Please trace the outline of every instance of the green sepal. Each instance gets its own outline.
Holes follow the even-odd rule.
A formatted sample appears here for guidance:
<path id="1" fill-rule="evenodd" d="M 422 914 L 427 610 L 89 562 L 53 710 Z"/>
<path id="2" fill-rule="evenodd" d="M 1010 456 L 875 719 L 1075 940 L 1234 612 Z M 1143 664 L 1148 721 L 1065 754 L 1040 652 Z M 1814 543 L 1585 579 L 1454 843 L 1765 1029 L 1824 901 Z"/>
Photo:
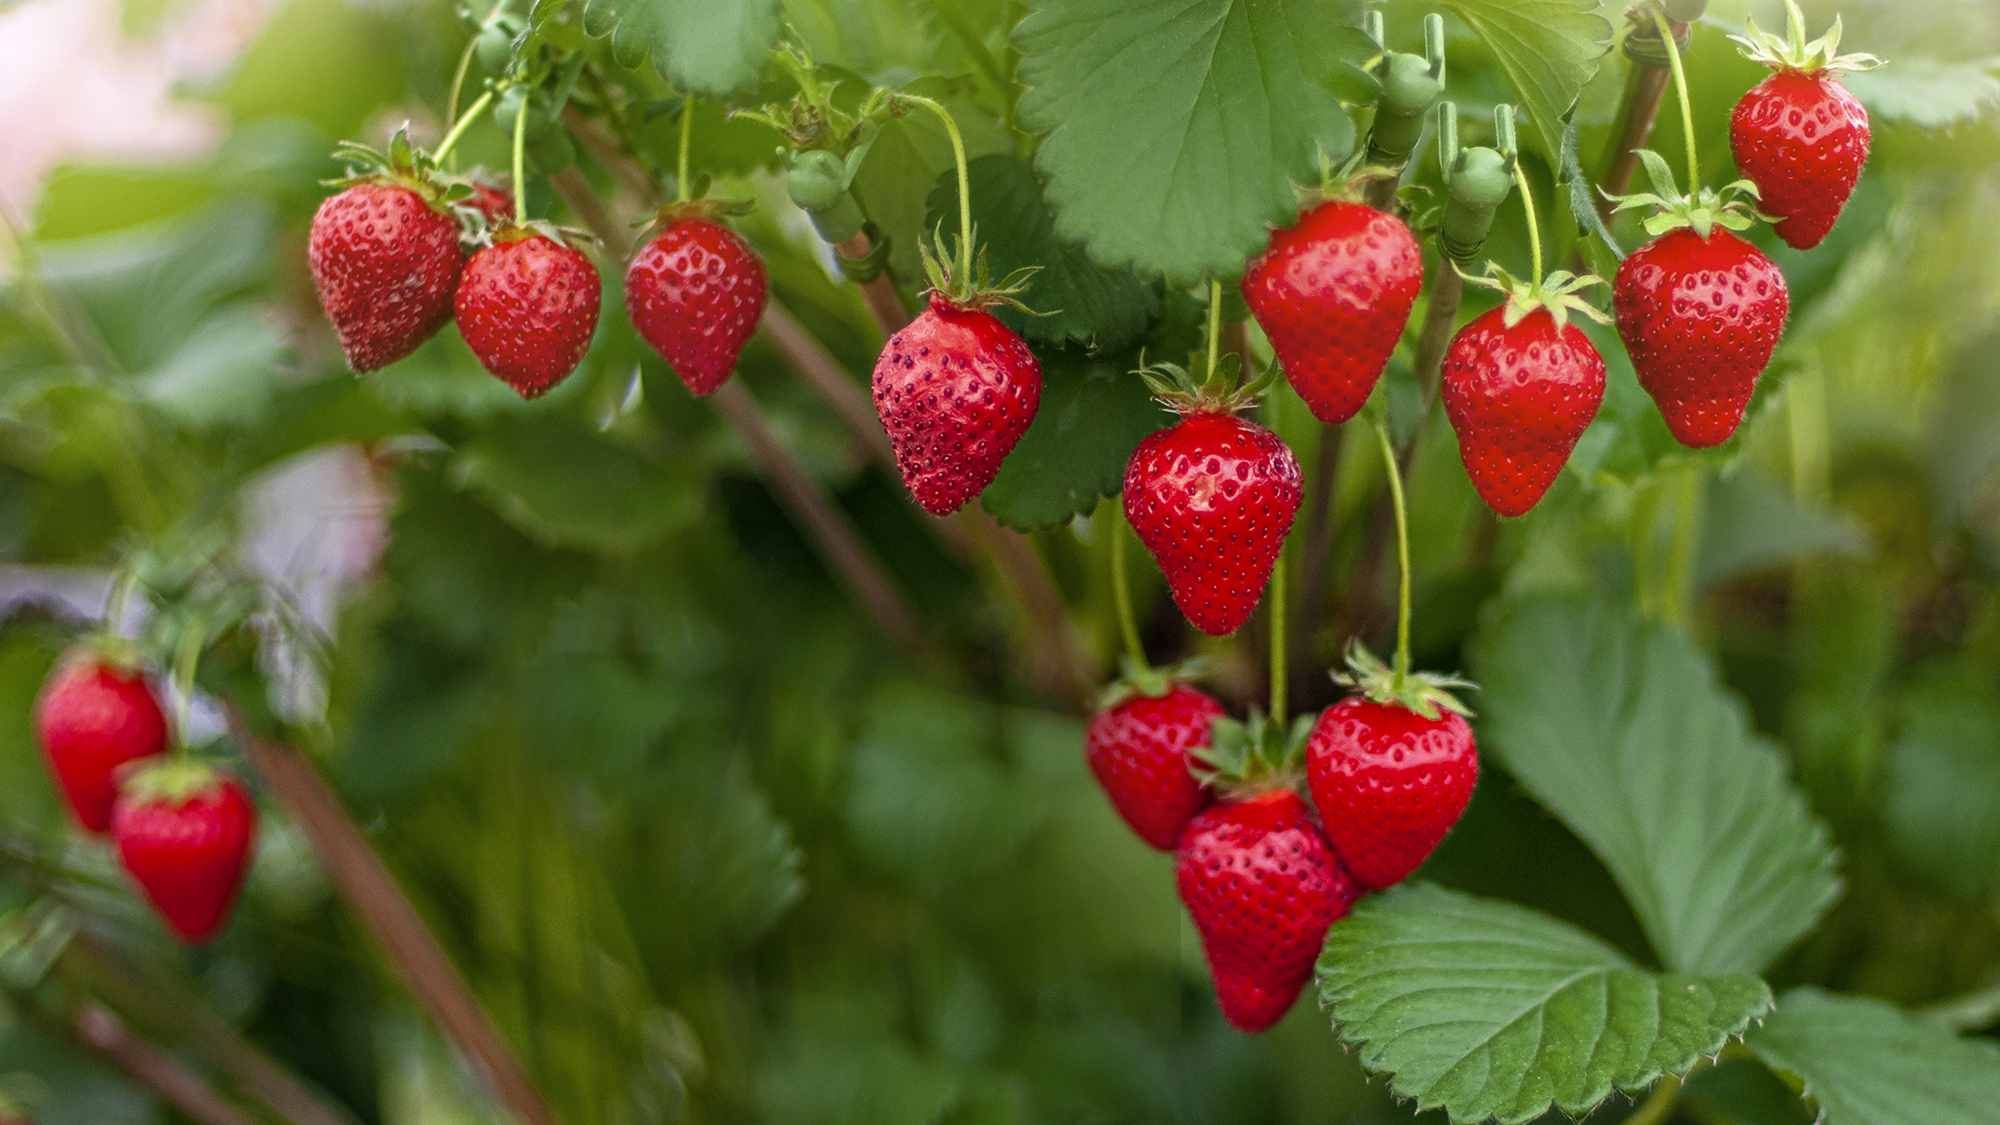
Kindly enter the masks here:
<path id="1" fill-rule="evenodd" d="M 1349 672 L 1330 672 L 1335 683 L 1348 687 L 1377 704 L 1395 704 L 1435 722 L 1445 710 L 1469 719 L 1475 714 L 1452 693 L 1452 689 L 1477 689 L 1477 685 L 1460 677 L 1420 672 L 1406 673 L 1400 677 L 1357 639 L 1351 641 L 1344 656 Z"/>
<path id="2" fill-rule="evenodd" d="M 1128 657 L 1121 660 L 1121 675 L 1100 693 L 1096 701 L 1096 710 L 1110 709 L 1134 697 L 1162 698 L 1168 694 L 1178 685 L 1192 683 L 1213 674 L 1213 662 L 1204 656 L 1198 655 L 1173 665 L 1158 668 L 1136 663 Z"/>
<path id="3" fill-rule="evenodd" d="M 1037 312 L 1016 299 L 1029 288 L 1028 281 L 1041 267 L 1033 266 L 1017 269 L 996 284 L 991 281 L 984 249 L 979 249 L 973 260 L 974 264 L 969 277 L 955 277 L 951 271 L 956 255 L 946 258 L 941 225 L 932 237 L 937 250 L 920 244 L 920 252 L 931 290 L 961 308 L 983 310 L 1003 304 L 1032 316 L 1051 316 L 1053 312 Z M 976 226 L 971 236 L 977 246 Z"/>
<path id="4" fill-rule="evenodd" d="M 1282 369 L 1274 360 L 1262 366 L 1248 383 L 1241 383 L 1240 376 L 1243 359 L 1237 352 L 1223 352 L 1213 369 L 1200 379 L 1186 367 L 1171 363 L 1145 364 L 1142 352 L 1141 366 L 1134 371 L 1154 393 L 1155 402 L 1181 415 L 1209 413 L 1236 413 L 1249 408 L 1282 377 Z"/>
<path id="5" fill-rule="evenodd" d="M 1511 329 L 1533 311 L 1546 308 L 1555 320 L 1559 331 L 1567 326 L 1570 312 L 1578 312 L 1601 324 L 1611 324 L 1610 316 L 1576 294 L 1587 288 L 1607 284 L 1603 279 L 1592 274 L 1576 275 L 1567 270 L 1557 270 L 1547 275 L 1538 285 L 1521 281 L 1495 262 L 1489 262 L 1483 275 L 1469 275 L 1459 271 L 1466 283 L 1500 292 L 1508 297 L 1502 320 Z"/>
<path id="6" fill-rule="evenodd" d="M 668 203 L 650 215 L 633 223 L 635 245 L 642 245 L 651 239 L 655 233 L 677 222 L 689 219 L 713 221 L 723 216 L 748 214 L 755 206 L 748 201 L 697 198 L 691 200 Z"/>
<path id="7" fill-rule="evenodd" d="M 1787 0 L 1787 35 L 1783 38 L 1758 28 L 1753 18 L 1746 18 L 1744 34 L 1729 37 L 1740 46 L 1743 57 L 1775 71 L 1813 75 L 1829 71 L 1863 71 L 1883 66 L 1883 60 L 1871 54 L 1862 53 L 1839 55 L 1838 48 L 1842 35 L 1842 22 L 1837 14 L 1826 33 L 1817 40 L 1807 41 L 1803 15 L 1794 0 Z"/>
<path id="8" fill-rule="evenodd" d="M 1658 212 L 1643 221 L 1644 228 L 1653 238 L 1682 227 L 1693 229 L 1705 241 L 1717 226 L 1732 231 L 1749 230 L 1757 221 L 1776 222 L 1775 218 L 1761 213 L 1751 201 L 1761 201 L 1761 191 L 1750 180 L 1737 180 L 1719 189 L 1701 188 L 1691 196 L 1680 193 L 1665 159 L 1651 150 L 1635 150 L 1654 191 L 1621 196 L 1605 195 L 1616 204 L 1614 213 L 1643 208 L 1654 208 Z"/>
<path id="9" fill-rule="evenodd" d="M 1203 785 L 1230 796 L 1242 796 L 1265 790 L 1295 787 L 1301 779 L 1305 746 L 1318 714 L 1304 714 L 1294 718 L 1288 730 L 1253 706 L 1246 720 L 1219 717 L 1213 723 L 1209 746 L 1188 751 L 1197 763 L 1190 768 Z"/>
<path id="10" fill-rule="evenodd" d="M 225 775 L 203 761 L 184 754 L 173 754 L 157 759 L 138 759 L 127 772 L 119 771 L 119 797 L 147 803 L 165 803 L 176 806 L 185 804 L 190 798 L 216 790 L 223 782 Z"/>

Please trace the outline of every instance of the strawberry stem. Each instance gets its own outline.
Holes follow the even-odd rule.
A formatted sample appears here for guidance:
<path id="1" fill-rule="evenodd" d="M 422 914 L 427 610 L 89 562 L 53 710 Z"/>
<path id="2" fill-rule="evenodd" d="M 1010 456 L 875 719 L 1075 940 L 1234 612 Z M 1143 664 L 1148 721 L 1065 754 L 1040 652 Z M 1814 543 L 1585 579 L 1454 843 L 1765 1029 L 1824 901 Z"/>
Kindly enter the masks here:
<path id="1" fill-rule="evenodd" d="M 1371 414 L 1389 485 L 1395 522 L 1400 573 L 1398 603 L 1398 629 L 1391 692 L 1403 691 L 1410 665 L 1411 576 L 1406 505 L 1399 467 L 1386 424 L 1380 414 Z"/>
<path id="2" fill-rule="evenodd" d="M 681 118 L 677 160 L 676 183 L 677 202 L 686 203 L 690 200 L 689 179 L 689 160 L 694 102 L 694 97 L 690 94 L 685 97 L 684 107 Z"/>
<path id="3" fill-rule="evenodd" d="M 1683 470 L 1677 484 L 1673 533 L 1662 601 L 1662 619 L 1671 624 L 1684 624 L 1688 615 L 1689 590 L 1697 537 L 1697 511 L 1699 503 L 1702 468 L 1700 461 L 1691 461 Z"/>
<path id="4" fill-rule="evenodd" d="M 1282 729 L 1287 721 L 1287 682 L 1288 678 L 1286 634 L 1287 582 L 1282 542 L 1273 568 L 1268 601 L 1270 644 L 1269 668 L 1270 682 L 1270 711 L 1277 728 Z"/>
<path id="5" fill-rule="evenodd" d="M 455 122 L 434 153 L 433 160 L 443 161 L 472 124 L 492 101 L 497 91 L 489 89 L 462 115 L 454 118 Z M 456 97 L 454 90 L 454 106 Z"/>
<path id="6" fill-rule="evenodd" d="M 448 100 L 446 122 L 448 134 L 455 133 L 459 120 L 458 108 L 463 85 L 480 39 L 480 34 L 476 30 L 461 55 L 453 80 Z M 441 146 L 435 158 L 439 160 L 443 159 L 447 149 Z M 469 117 L 476 116 L 478 110 L 474 110 L 465 115 Z M 457 166 L 455 160 L 450 167 L 456 172 Z"/>
<path id="7" fill-rule="evenodd" d="M 1203 378 L 1213 380 L 1219 360 L 1220 318 L 1222 294 L 1220 280 L 1211 278 L 1210 287 L 1210 307 L 1208 313 L 1207 352 L 1207 368 Z"/>
<path id="8" fill-rule="evenodd" d="M 1543 256 L 1535 204 L 1525 172 L 1524 162 L 1516 160 L 1513 171 L 1514 179 L 1522 198 L 1530 241 L 1532 258 L 1532 289 L 1539 292 L 1543 278 Z"/>
<path id="9" fill-rule="evenodd" d="M 954 119 L 941 104 L 926 97 L 899 92 L 895 97 L 925 107 L 940 118 L 948 134 L 953 150 L 959 193 L 960 231 L 961 235 L 958 256 L 958 278 L 971 278 L 973 274 L 973 244 L 969 180 L 964 143 Z"/>
<path id="10" fill-rule="evenodd" d="M 1697 147 L 1690 98 L 1683 64 L 1677 43 L 1663 11 L 1655 7 L 1653 15 L 1670 63 L 1685 135 L 1688 185 L 1691 195 L 1701 186 L 1698 171 Z"/>
<path id="11" fill-rule="evenodd" d="M 1119 628 L 1128 659 L 1136 667 L 1144 671 L 1148 667 L 1131 602 L 1125 556 L 1127 531 L 1120 505 L 1114 502 L 1110 533 L 1114 600 Z"/>
<path id="12" fill-rule="evenodd" d="M 127 568 L 118 578 L 107 600 L 104 621 L 105 636 L 116 637 L 121 635 L 125 607 L 138 581 L 137 572 Z"/>
<path id="13" fill-rule="evenodd" d="M 196 669 L 206 638 L 206 619 L 198 615 L 183 627 L 175 653 L 172 680 L 175 691 L 174 706 L 174 738 L 177 745 L 185 745 L 190 716 Z"/>
<path id="14" fill-rule="evenodd" d="M 527 222 L 526 207 L 527 194 L 525 179 L 525 124 L 531 97 L 524 96 L 517 114 L 513 134 L 512 165 L 513 183 L 515 195 L 514 204 L 514 225 L 521 226 Z"/>

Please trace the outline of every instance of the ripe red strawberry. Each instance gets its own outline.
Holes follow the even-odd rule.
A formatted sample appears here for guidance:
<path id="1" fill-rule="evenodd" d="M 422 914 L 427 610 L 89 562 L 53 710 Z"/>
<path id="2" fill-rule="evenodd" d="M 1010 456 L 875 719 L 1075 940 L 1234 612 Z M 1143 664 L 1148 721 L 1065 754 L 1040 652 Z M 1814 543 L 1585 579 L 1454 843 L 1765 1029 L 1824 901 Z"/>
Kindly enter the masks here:
<path id="1" fill-rule="evenodd" d="M 1397 218 L 1358 203 L 1333 200 L 1304 213 L 1294 226 L 1274 233 L 1266 252 L 1251 262 L 1240 284 L 1245 301 L 1266 333 L 1290 383 L 1320 421 L 1334 425 L 1351 419 L 1366 402 L 1401 336 L 1423 282 L 1422 251 L 1406 226 Z"/>
<path id="2" fill-rule="evenodd" d="M 1580 329 L 1557 320 L 1548 307 L 1536 305 L 1510 325 L 1521 306 L 1510 303 L 1480 316 L 1460 330 L 1449 346 L 1443 363 L 1442 398 L 1459 441 L 1462 461 L 1477 491 L 1500 516 L 1519 516 L 1532 508 L 1559 475 L 1577 441 L 1596 414 L 1605 390 L 1606 370 L 1602 359 Z"/>
<path id="3" fill-rule="evenodd" d="M 485 369 L 510 385 L 524 398 L 537 398 L 570 375 L 587 352 L 598 318 L 601 289 L 599 274 L 587 256 L 565 243 L 528 227 L 508 227 L 494 234 L 493 244 L 477 252 L 465 268 L 455 301 L 460 333 Z"/>
<path id="4" fill-rule="evenodd" d="M 1178 892 L 1200 934 L 1223 1014 L 1238 1029 L 1252 1033 L 1272 1026 L 1287 1012 L 1309 979 L 1329 927 L 1343 916 L 1361 892 L 1311 820 L 1305 802 L 1290 788 L 1277 788 L 1238 800 L 1226 800 L 1197 815 L 1184 832 L 1176 858 Z"/>
<path id="5" fill-rule="evenodd" d="M 1829 232 L 1852 193 L 1869 152 L 1870 128 L 1865 107 L 1838 81 L 1838 71 L 1870 68 L 1880 64 L 1872 55 L 1837 55 L 1841 27 L 1838 16 L 1824 38 L 1806 43 L 1802 14 L 1788 1 L 1788 36 L 1782 40 L 1747 21 L 1745 35 L 1734 37 L 1749 58 L 1776 72 L 1744 95 L 1731 115 L 1731 144 L 1738 169 L 1759 189 L 1762 210 L 1781 217 L 1774 229 L 1793 248 L 1808 249 L 1818 245 Z"/>
<path id="6" fill-rule="evenodd" d="M 1126 686 L 1124 696 L 1095 713 L 1086 730 L 1085 747 L 1088 766 L 1116 809 L 1137 835 L 1158 850 L 1174 850 L 1189 819 L 1208 803 L 1210 795 L 1193 774 L 1190 752 L 1209 746 L 1213 721 L 1225 713 L 1221 705 L 1207 694 L 1188 686 L 1162 680 L 1163 692 L 1150 694 L 1137 685 Z"/>
<path id="7" fill-rule="evenodd" d="M 1462 682 L 1430 675 L 1404 673 L 1399 681 L 1387 667 L 1357 646 L 1348 656 L 1354 675 L 1342 678 L 1360 691 L 1319 715 L 1304 750 L 1309 788 L 1328 840 L 1354 879 L 1371 890 L 1396 884 L 1422 864 L 1464 812 L 1479 774 L 1476 745 L 1462 708 L 1446 689 Z"/>
<path id="8" fill-rule="evenodd" d="M 120 861 L 170 928 L 185 942 L 199 945 L 219 932 L 239 888 L 256 828 L 256 809 L 241 783 L 196 762 L 164 762 L 126 780 L 115 807 L 112 829 Z"/>
<path id="9" fill-rule="evenodd" d="M 118 767 L 134 760 L 163 753 L 167 744 L 167 724 L 161 708 L 142 674 L 88 655 L 65 663 L 46 683 L 34 711 L 36 735 L 50 769 L 77 822 L 89 832 L 103 833 L 110 828 Z"/>
<path id="10" fill-rule="evenodd" d="M 312 221 L 309 242 L 309 264 L 321 305 L 337 331 L 348 363 L 355 372 L 373 371 L 407 356 L 452 318 L 454 293 L 464 261 L 458 223 L 443 206 L 400 182 L 361 182 L 324 201 Z"/>
<path id="11" fill-rule="evenodd" d="M 1221 409 L 1187 414 L 1177 425 L 1144 438 L 1129 460 L 1123 484 L 1125 510 L 1134 531 L 1158 561 L 1177 605 L 1196 628 L 1214 637 L 1232 633 L 1248 619 L 1260 599 L 1303 498 L 1302 475 L 1293 453 L 1275 433 Z"/>
<path id="12" fill-rule="evenodd" d="M 1684 445 L 1702 449 L 1726 441 L 1739 426 L 1755 385 L 1779 342 L 1789 310 L 1787 287 L 1780 269 L 1758 250 L 1725 229 L 1712 228 L 1707 239 L 1686 227 L 1669 231 L 1624 259 L 1614 281 L 1614 305 L 1619 333 L 1628 350 L 1640 382 L 1656 402 L 1675 437 Z"/>
<path id="13" fill-rule="evenodd" d="M 934 515 L 948 515 L 986 488 L 1033 419 L 1041 401 L 1040 365 L 1024 341 L 977 304 L 965 304 L 933 291 L 927 309 L 889 339 L 873 371 L 873 401 L 893 444 L 896 460 L 907 487 L 920 506 Z"/>
<path id="14" fill-rule="evenodd" d="M 758 325 L 768 296 L 765 264 L 744 239 L 725 227 L 697 215 L 673 219 L 636 254 L 625 277 L 626 313 L 642 337 L 667 361 L 691 392 L 701 397 L 714 391 L 729 377 L 744 346 Z"/>

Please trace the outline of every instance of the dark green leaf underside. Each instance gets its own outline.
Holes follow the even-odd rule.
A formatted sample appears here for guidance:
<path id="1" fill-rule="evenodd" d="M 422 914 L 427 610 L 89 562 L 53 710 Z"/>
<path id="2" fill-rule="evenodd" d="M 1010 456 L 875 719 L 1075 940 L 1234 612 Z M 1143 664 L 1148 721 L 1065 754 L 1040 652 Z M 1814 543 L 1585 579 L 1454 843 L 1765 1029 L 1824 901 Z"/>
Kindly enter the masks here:
<path id="1" fill-rule="evenodd" d="M 1817 1103 L 1823 1125 L 1984 1125 L 2000 1114 L 2000 1047 L 1989 1040 L 1963 1038 L 1940 1026 L 1914 1017 L 1882 1001 L 1803 988 L 1784 994 L 1772 1015 L 1744 1038 L 1747 1044 L 1768 1066 L 1797 1075 Z"/>
<path id="2" fill-rule="evenodd" d="M 636 65 L 649 55 L 657 72 L 677 90 L 710 97 L 726 95 L 757 82 L 780 31 L 780 0 L 589 0 L 585 12 L 586 27 L 595 34 L 610 33 L 617 57 L 628 65 Z"/>

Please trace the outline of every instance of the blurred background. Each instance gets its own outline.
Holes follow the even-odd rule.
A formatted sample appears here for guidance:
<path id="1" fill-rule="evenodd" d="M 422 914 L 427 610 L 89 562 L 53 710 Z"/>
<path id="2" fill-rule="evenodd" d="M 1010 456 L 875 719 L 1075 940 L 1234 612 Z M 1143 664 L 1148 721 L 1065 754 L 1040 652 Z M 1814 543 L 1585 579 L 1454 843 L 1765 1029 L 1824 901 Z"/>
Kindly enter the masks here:
<path id="1" fill-rule="evenodd" d="M 442 0 L 15 0 L 0 4 L 0 206 L 14 233 L 0 259 L 0 969 L 0 1093 L 43 1125 L 131 1125 L 178 1120 L 132 1081 L 28 1016 L 45 990 L 102 988 L 110 964 L 168 1002 L 161 1037 L 203 1034 L 170 998 L 193 995 L 361 1123 L 452 1125 L 501 1119 L 330 888 L 298 829 L 271 803 L 244 904 L 217 944 L 183 952 L 124 891 L 106 850 L 67 829 L 30 737 L 28 710 L 53 660 L 103 601 L 119 559 L 221 531 L 249 568 L 290 595 L 333 640 L 324 660 L 267 668 L 274 710 L 313 718 L 310 751 L 560 1113 L 574 1125 L 1054 1122 L 1361 1123 L 1412 1119 L 1338 1042 L 1310 998 L 1268 1035 L 1244 1037 L 1221 1022 L 1165 857 L 1130 838 L 1083 768 L 1080 710 L 1005 573 L 954 556 L 765 336 L 739 368 L 779 437 L 906 588 L 942 656 L 906 659 L 849 599 L 781 505 L 745 441 L 684 390 L 625 324 L 613 279 L 593 352 L 561 391 L 526 405 L 481 371 L 450 328 L 408 360 L 360 379 L 347 373 L 305 274 L 305 232 L 341 138 L 379 145 L 402 123 L 434 144 L 470 24 Z M 1772 977 L 1892 998 L 1976 1033 L 2000 1022 L 2000 141 L 2000 9 L 1979 0 L 1846 0 L 1847 44 L 1909 68 L 1871 93 L 1875 156 L 1835 235 L 1809 256 L 1769 242 L 1793 289 L 1793 327 L 1724 472 L 1703 476 L 1694 628 L 1764 733 L 1779 741 L 1845 855 L 1846 898 Z M 1635 561 L 1666 542 L 1677 455 L 1607 335 L 1615 372 L 1604 419 L 1533 516 L 1497 524 L 1466 483 L 1441 413 L 1433 412 L 1410 479 L 1419 663 L 1452 671 L 1492 597 L 1548 588 L 1635 595 Z M 944 79 L 980 151 L 1029 151 L 973 71 L 959 23 L 1000 58 L 1021 5 L 948 0 L 786 0 L 784 13 L 820 60 L 887 84 Z M 1648 960 L 1640 929 L 1598 860 L 1498 770 L 1486 771 L 1471 810 L 1422 877 L 1548 910 Z M 770 262 L 774 294 L 861 385 L 881 340 L 859 295 L 774 179 L 776 133 L 699 110 L 695 161 L 757 210 L 738 224 Z M 1323 673 L 1350 634 L 1387 647 L 1393 574 L 1368 547 L 1381 473 L 1367 440 L 1328 447 L 1339 460 L 1324 614 L 1302 626 L 1294 696 L 1315 707 L 1333 698 Z M 1033 532 L 1087 679 L 1108 679 L 1115 653 L 1104 508 Z M 1709 182 L 1727 181 L 1727 109 L 1760 75 L 1724 38 L 1748 10 L 1782 27 L 1775 5 L 1715 2 L 1688 55 Z M 1238 642 L 1197 643 L 1134 554 L 1147 646 L 1157 660 L 1205 649 L 1236 712 L 1262 696 L 1261 623 Z M 941 133 L 912 122 L 906 144 L 871 154 L 872 200 L 916 231 L 943 158 Z M 1689 1090 L 1685 1120 L 1806 1122 L 1775 1077 L 1744 1062 Z M 1452 23 L 1453 93 L 1469 121 L 1509 95 L 1478 43 Z M 1615 51 L 1579 103 L 1586 166 L 1597 167 L 1627 74 Z M 1319 429 L 1287 392 L 1272 414 L 1310 469 Z M 489 121 L 467 135 L 466 162 L 505 165 L 506 139 Z M 1525 258 L 1518 207 L 1506 208 L 1493 256 Z M 1425 6 L 1387 4 L 1391 34 L 1408 50 Z M 646 151 L 668 152 L 671 116 L 638 128 Z M 1680 152 L 1680 124 L 1664 113 L 1651 147 Z M 113 378 L 82 374 L 70 348 L 100 355 Z M 1545 152 L 1529 162 L 1544 200 L 1556 199 Z M 537 179 L 532 211 L 569 217 Z M 193 738 L 221 734 L 213 711 L 196 708 Z M 1160 290 L 1161 327 L 1188 299 Z"/>

